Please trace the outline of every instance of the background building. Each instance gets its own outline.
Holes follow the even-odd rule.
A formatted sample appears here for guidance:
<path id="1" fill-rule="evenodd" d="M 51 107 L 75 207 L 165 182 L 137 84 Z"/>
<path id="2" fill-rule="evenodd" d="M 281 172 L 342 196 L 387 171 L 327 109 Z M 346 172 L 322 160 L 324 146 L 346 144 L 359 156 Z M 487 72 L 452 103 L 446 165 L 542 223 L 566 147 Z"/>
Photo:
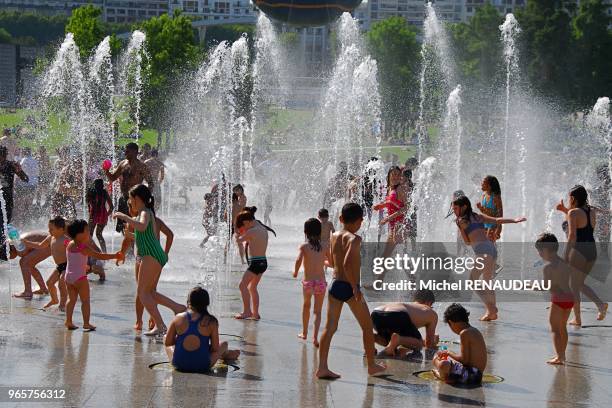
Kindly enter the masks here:
<path id="1" fill-rule="evenodd" d="M 212 0 L 169 0 L 169 7 L 170 13 L 177 9 L 181 10 L 183 13 L 197 17 L 206 20 L 235 19 L 238 18 L 253 18 L 256 14 L 256 7 L 248 0 L 228 0 L 224 1 Z"/>

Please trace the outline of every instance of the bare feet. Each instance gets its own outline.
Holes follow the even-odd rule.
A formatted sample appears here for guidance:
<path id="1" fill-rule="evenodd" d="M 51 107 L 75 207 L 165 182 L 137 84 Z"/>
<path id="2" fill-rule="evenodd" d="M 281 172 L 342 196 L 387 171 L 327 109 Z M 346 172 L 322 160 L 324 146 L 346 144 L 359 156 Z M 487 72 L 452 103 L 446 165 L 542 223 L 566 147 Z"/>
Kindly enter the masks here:
<path id="1" fill-rule="evenodd" d="M 341 377 L 340 375 L 335 373 L 328 369 L 318 369 L 315 373 L 315 377 L 321 379 L 336 379 Z"/>
<path id="2" fill-rule="evenodd" d="M 604 303 L 602 308 L 599 311 L 597 316 L 597 320 L 600 321 L 604 320 L 606 316 L 608 309 L 608 303 Z"/>
<path id="3" fill-rule="evenodd" d="M 48 303 L 43 306 L 43 309 L 46 309 L 54 305 L 59 303 L 59 301 L 51 299 Z"/>
<path id="4" fill-rule="evenodd" d="M 148 322 L 148 328 L 149 330 L 153 330 L 155 327 L 155 322 L 153 318 L 152 320 L 151 316 Z M 141 322 L 141 326 L 142 328 L 142 324 Z"/>
<path id="5" fill-rule="evenodd" d="M 478 320 L 487 322 L 489 321 L 493 321 L 498 319 L 497 313 L 487 313 Z"/>
<path id="6" fill-rule="evenodd" d="M 140 331 L 141 331 L 143 327 L 143 323 L 141 320 L 140 322 L 136 322 L 136 323 L 133 327 L 135 330 Z"/>
<path id="7" fill-rule="evenodd" d="M 156 327 L 155 329 L 142 333 L 146 336 L 150 336 L 152 337 L 157 336 L 161 336 L 165 334 L 166 332 L 166 327 L 161 328 L 161 329 Z"/>
<path id="8" fill-rule="evenodd" d="M 32 299 L 33 295 L 31 292 L 27 292 L 23 291 L 25 292 L 16 293 L 12 295 L 15 298 L 19 298 L 23 299 L 30 300 Z"/>
<path id="9" fill-rule="evenodd" d="M 240 350 L 227 350 L 225 354 L 224 352 L 223 359 L 226 360 L 237 360 L 240 354 Z"/>
<path id="10" fill-rule="evenodd" d="M 386 370 L 387 366 L 381 363 L 376 363 L 373 365 L 368 367 L 368 374 L 371 375 L 375 375 L 380 373 Z"/>
<path id="11" fill-rule="evenodd" d="M 47 290 L 43 289 L 39 289 L 35 291 L 32 293 L 35 295 L 47 295 L 49 292 Z"/>
<path id="12" fill-rule="evenodd" d="M 581 320 L 577 320 L 575 319 L 570 321 L 569 320 L 568 324 L 574 326 L 581 327 Z"/>
<path id="13" fill-rule="evenodd" d="M 247 319 L 252 320 L 259 321 L 261 318 L 262 317 L 258 314 L 254 314 L 256 315 L 253 315 L 249 318 Z"/>
<path id="14" fill-rule="evenodd" d="M 301 333 L 296 336 L 299 338 L 305 340 L 307 339 L 307 334 Z"/>
<path id="15" fill-rule="evenodd" d="M 397 333 L 393 333 L 391 336 L 390 340 L 387 345 L 384 349 L 384 353 L 388 356 L 395 356 L 397 347 L 398 347 L 399 341 L 399 336 Z"/>
<path id="16" fill-rule="evenodd" d="M 234 315 L 234 319 L 241 320 L 250 319 L 252 316 L 252 314 L 248 313 L 241 313 Z"/>
<path id="17" fill-rule="evenodd" d="M 315 348 L 318 348 L 319 346 L 319 342 L 317 338 L 315 337 L 313 340 L 313 344 Z"/>
<path id="18" fill-rule="evenodd" d="M 546 362 L 549 364 L 554 365 L 564 365 L 565 361 L 566 360 L 562 359 L 557 356 L 556 356 Z"/>
<path id="19" fill-rule="evenodd" d="M 58 310 L 62 311 L 60 312 L 65 312 L 65 304 L 61 304 L 58 306 Z"/>
<path id="20" fill-rule="evenodd" d="M 87 332 L 91 331 L 95 331 L 96 330 L 96 326 L 89 324 L 87 324 L 83 326 L 83 330 Z"/>
<path id="21" fill-rule="evenodd" d="M 77 326 L 72 323 L 67 323 L 69 322 L 65 323 L 65 327 L 69 330 L 74 330 L 78 329 L 78 326 Z"/>

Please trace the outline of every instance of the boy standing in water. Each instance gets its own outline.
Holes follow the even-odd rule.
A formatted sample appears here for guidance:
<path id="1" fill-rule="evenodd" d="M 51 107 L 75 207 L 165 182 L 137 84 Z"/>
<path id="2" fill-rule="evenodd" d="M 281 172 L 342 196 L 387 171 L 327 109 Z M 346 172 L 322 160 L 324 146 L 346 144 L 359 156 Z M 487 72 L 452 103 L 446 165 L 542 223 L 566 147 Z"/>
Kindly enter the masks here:
<path id="1" fill-rule="evenodd" d="M 58 216 L 48 221 L 49 234 L 41 243 L 24 239 L 22 241 L 27 248 L 42 250 L 40 249 L 50 248 L 51 254 L 56 265 L 56 267 L 46 282 L 51 298 L 49 302 L 42 307 L 45 309 L 59 303 L 59 310 L 64 311 L 67 299 L 67 290 L 65 280 L 61 278 L 66 269 L 67 262 L 65 242 L 68 238 L 65 234 L 65 221 L 62 217 Z M 60 298 L 57 295 L 57 289 L 55 285 L 58 282 Z"/>
<path id="2" fill-rule="evenodd" d="M 375 362 L 375 350 L 373 328 L 367 304 L 364 299 L 359 287 L 361 259 L 360 260 L 361 237 L 355 234 L 360 229 L 363 219 L 363 209 L 357 203 L 347 203 L 342 207 L 340 220 L 344 228 L 331 236 L 331 253 L 330 262 L 334 270 L 334 279 L 329 289 L 327 321 L 320 340 L 319 359 L 319 366 L 314 375 L 318 378 L 336 379 L 341 376 L 328 369 L 328 356 L 332 338 L 337 328 L 343 304 L 347 303 L 363 331 L 363 339 L 369 374 L 374 375 L 386 370 L 386 366 Z"/>
<path id="3" fill-rule="evenodd" d="M 487 364 L 487 353 L 485 341 L 480 331 L 469 324 L 469 312 L 461 305 L 457 303 L 453 303 L 444 311 L 444 320 L 450 327 L 453 332 L 460 335 L 460 342 L 461 352 L 458 354 L 446 351 L 439 351 L 434 358 L 432 362 L 434 366 L 433 372 L 437 378 L 450 384 L 477 385 L 481 384 L 483 373 Z"/>
<path id="4" fill-rule="evenodd" d="M 563 365 L 565 362 L 565 351 L 567 347 L 568 340 L 567 323 L 574 304 L 574 297 L 570 287 L 570 280 L 571 270 L 568 264 L 558 256 L 558 248 L 559 246 L 557 238 L 552 233 L 542 233 L 536 241 L 535 246 L 541 258 L 548 263 L 544 266 L 543 271 L 544 279 L 550 282 L 551 303 L 549 320 L 552 333 L 553 333 L 553 344 L 557 355 L 546 362 L 555 365 Z"/>
<path id="5" fill-rule="evenodd" d="M 248 210 L 244 210 L 237 215 L 235 223 L 237 236 L 237 243 L 242 247 L 243 243 L 248 243 L 250 255 L 248 259 L 248 267 L 239 285 L 240 290 L 243 302 L 243 312 L 234 316 L 235 319 L 245 319 L 260 320 L 259 309 L 259 296 L 257 287 L 262 277 L 268 266 L 267 263 L 266 253 L 268 241 L 268 230 L 259 222 L 255 220 L 254 212 Z"/>

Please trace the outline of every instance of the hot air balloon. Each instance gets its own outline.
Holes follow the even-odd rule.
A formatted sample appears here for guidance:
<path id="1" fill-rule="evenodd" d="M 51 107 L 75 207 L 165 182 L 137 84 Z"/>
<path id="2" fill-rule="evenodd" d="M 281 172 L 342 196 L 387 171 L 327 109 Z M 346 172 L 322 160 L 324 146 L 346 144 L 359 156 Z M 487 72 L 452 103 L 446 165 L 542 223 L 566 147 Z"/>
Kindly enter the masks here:
<path id="1" fill-rule="evenodd" d="M 308 26 L 321 26 L 329 24 L 339 18 L 342 13 L 347 12 L 352 12 L 358 7 L 362 0 L 253 0 L 259 9 L 272 19 L 291 25 L 303 27 Z"/>

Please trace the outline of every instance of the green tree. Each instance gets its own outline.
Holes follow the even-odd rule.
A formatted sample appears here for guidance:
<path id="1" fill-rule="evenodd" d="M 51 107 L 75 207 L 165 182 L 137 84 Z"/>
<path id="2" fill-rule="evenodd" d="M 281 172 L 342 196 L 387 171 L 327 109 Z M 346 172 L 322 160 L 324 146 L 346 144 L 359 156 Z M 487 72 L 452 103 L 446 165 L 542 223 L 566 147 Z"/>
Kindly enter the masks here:
<path id="1" fill-rule="evenodd" d="M 603 95 L 609 95 L 612 90 L 612 31 L 608 29 L 610 18 L 607 14 L 608 6 L 601 0 L 582 0 L 577 13 L 572 22 L 572 30 L 573 43 L 572 50 L 575 55 L 573 67 L 575 68 L 573 94 L 577 104 L 581 107 L 592 105 L 596 98 Z"/>
<path id="2" fill-rule="evenodd" d="M 5 28 L 0 28 L 0 43 L 2 43 L 7 44 L 12 42 L 12 38 L 11 34 L 4 29 Z"/>
<path id="3" fill-rule="evenodd" d="M 384 129 L 387 137 L 404 135 L 417 118 L 418 112 L 418 75 L 420 63 L 420 47 L 417 42 L 415 29 L 407 23 L 402 17 L 395 16 L 373 24 L 367 35 L 367 39 L 371 55 L 377 60 L 380 92 L 382 97 L 381 106 Z"/>
<path id="4" fill-rule="evenodd" d="M 488 3 L 476 9 L 474 16 L 466 23 L 450 24 L 451 37 L 460 83 L 464 85 L 464 106 L 472 111 L 474 117 L 480 116 L 483 120 L 482 124 L 486 126 L 495 105 L 494 101 L 500 70 L 500 62 L 503 60 L 499 26 L 503 23 L 503 18 L 494 6 Z"/>
<path id="5" fill-rule="evenodd" d="M 529 0 L 524 9 L 517 10 L 517 19 L 522 30 L 520 62 L 534 91 L 543 97 L 553 100 L 571 100 L 571 70 L 572 60 L 570 15 L 561 0 Z"/>
<path id="6" fill-rule="evenodd" d="M 65 26 L 67 21 L 67 16 L 63 15 L 46 16 L 41 14 L 27 12 L 7 11 L 0 11 L 0 27 L 4 28 L 15 39 L 32 37 L 38 45 L 42 45 L 63 38 Z M 21 42 L 33 43 L 31 39 L 28 39 Z"/>
<path id="7" fill-rule="evenodd" d="M 65 33 L 73 33 L 75 42 L 79 48 L 82 57 L 88 57 L 92 51 L 102 40 L 105 36 L 105 32 L 101 17 L 102 10 L 94 6 L 89 4 L 73 10 L 71 15 L 65 28 Z"/>
<path id="8" fill-rule="evenodd" d="M 173 90 L 179 89 L 181 80 L 186 74 L 195 70 L 199 61 L 201 54 L 196 42 L 196 37 L 190 21 L 178 11 L 171 17 L 166 14 L 153 18 L 142 23 L 142 28 L 146 35 L 146 53 L 143 59 L 144 84 L 145 84 L 143 103 L 144 118 L 148 125 L 157 129 L 161 140 L 161 131 L 168 131 L 170 126 L 170 109 L 172 102 Z"/>
<path id="9" fill-rule="evenodd" d="M 213 48 L 221 42 L 225 41 L 232 43 L 239 39 L 245 32 L 251 42 L 255 35 L 255 26 L 251 25 L 221 25 L 219 26 L 212 26 L 207 28 L 206 35 L 206 43 L 205 48 L 207 49 Z"/>

